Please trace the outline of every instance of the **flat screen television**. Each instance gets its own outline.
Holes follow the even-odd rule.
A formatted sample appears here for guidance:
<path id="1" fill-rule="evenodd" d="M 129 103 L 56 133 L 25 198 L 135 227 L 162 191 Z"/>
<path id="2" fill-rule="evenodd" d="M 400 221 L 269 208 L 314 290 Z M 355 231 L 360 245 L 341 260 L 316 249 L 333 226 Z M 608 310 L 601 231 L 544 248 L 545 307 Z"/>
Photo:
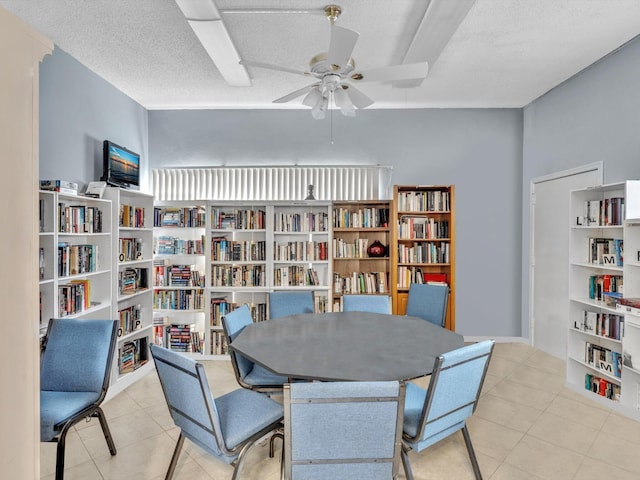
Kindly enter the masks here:
<path id="1" fill-rule="evenodd" d="M 105 181 L 107 184 L 127 188 L 132 187 L 139 187 L 140 163 L 140 155 L 114 143 L 105 139 L 103 146 L 103 175 L 100 181 Z"/>

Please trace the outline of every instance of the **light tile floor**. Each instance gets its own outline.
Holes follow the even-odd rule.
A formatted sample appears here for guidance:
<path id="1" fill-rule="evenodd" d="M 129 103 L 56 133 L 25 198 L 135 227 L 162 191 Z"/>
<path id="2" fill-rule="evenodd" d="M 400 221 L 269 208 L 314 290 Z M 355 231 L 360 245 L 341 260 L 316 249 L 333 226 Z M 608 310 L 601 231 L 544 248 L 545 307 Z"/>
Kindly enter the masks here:
<path id="1" fill-rule="evenodd" d="M 586 480 L 608 478 L 619 480 L 640 479 L 640 423 L 619 415 L 563 387 L 565 363 L 523 343 L 496 344 L 496 346 L 477 411 L 469 422 L 469 430 L 485 480 Z M 155 370 L 103 405 L 118 451 L 115 457 L 110 456 L 97 420 L 79 425 L 68 435 L 65 480 L 104 480 L 130 478 L 141 480 L 163 480 L 178 434 L 171 421 Z M 418 454 L 411 452 L 410 457 L 416 480 L 437 479 L 474 480 L 462 436 L 457 434 Z M 232 478 L 232 467 L 212 458 L 186 440 L 174 479 L 179 480 L 223 480 Z M 270 460 L 266 441 L 249 452 L 241 477 L 246 480 L 277 480 L 279 476 L 279 454 Z M 207 361 L 205 365 L 211 388 L 216 396 L 238 387 L 228 361 Z M 43 443 L 41 447 L 41 479 L 54 479 L 55 444 Z M 406 478 L 401 467 L 399 479 Z"/>

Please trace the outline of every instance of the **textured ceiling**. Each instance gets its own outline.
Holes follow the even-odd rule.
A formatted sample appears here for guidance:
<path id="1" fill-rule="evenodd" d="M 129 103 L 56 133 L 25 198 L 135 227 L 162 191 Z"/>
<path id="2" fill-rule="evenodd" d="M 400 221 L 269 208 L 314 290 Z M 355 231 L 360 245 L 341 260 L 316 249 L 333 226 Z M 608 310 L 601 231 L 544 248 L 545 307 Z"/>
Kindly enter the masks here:
<path id="1" fill-rule="evenodd" d="M 362 84 L 358 87 L 377 102 L 371 108 L 478 107 L 522 107 L 636 36 L 640 33 L 640 0 L 476 0 L 435 63 L 431 65 L 428 78 L 417 88 L 395 88 L 388 84 Z M 53 40 L 56 45 L 148 109 L 199 108 L 302 108 L 299 101 L 274 106 L 271 101 L 311 83 L 307 78 L 286 73 L 249 67 L 253 85 L 249 87 L 228 86 L 190 28 L 174 0 L 0 0 L 0 4 Z M 305 70 L 312 56 L 327 50 L 330 24 L 321 14 L 225 13 L 228 9 L 241 7 L 319 9 L 332 2 L 313 0 L 215 0 L 241 58 Z M 402 62 L 427 8 L 427 0 L 345 0 L 336 2 L 344 9 L 336 25 L 359 31 L 360 37 L 352 56 L 362 69 L 398 64 Z"/>

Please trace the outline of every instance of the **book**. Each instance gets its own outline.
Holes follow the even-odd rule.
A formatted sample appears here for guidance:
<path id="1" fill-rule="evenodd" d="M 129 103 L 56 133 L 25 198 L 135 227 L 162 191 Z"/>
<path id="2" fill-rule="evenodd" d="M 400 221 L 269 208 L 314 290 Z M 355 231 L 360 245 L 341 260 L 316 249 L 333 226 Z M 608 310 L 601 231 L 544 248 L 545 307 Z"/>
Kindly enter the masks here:
<path id="1" fill-rule="evenodd" d="M 60 188 L 74 190 L 77 192 L 78 188 L 79 188 L 78 183 L 64 180 L 40 180 L 40 188 L 44 190 L 55 190 Z"/>

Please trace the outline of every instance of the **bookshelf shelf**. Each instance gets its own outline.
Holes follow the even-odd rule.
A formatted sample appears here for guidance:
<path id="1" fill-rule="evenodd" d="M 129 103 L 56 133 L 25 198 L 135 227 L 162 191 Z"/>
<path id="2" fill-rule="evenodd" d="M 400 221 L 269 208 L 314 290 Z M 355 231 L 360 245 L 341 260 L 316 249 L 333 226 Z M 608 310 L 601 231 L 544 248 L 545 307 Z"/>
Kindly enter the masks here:
<path id="1" fill-rule="evenodd" d="M 572 191 L 570 195 L 571 226 L 570 230 L 569 297 L 569 316 L 567 350 L 567 385 L 576 391 L 597 399 L 603 404 L 635 419 L 640 419 L 640 412 L 637 395 L 640 378 L 637 371 L 627 365 L 627 357 L 640 356 L 640 330 L 633 325 L 633 314 L 618 304 L 628 298 L 640 297 L 640 270 L 634 265 L 633 257 L 640 244 L 640 229 L 628 215 L 630 206 L 640 203 L 640 181 L 628 181 Z M 591 365 L 592 360 L 599 365 Z M 616 370 L 620 375 L 613 375 Z"/>
<path id="2" fill-rule="evenodd" d="M 391 258 L 391 280 L 390 285 L 394 302 L 394 314 L 405 314 L 408 297 L 408 293 L 411 283 L 422 283 L 430 281 L 446 281 L 450 288 L 450 292 L 445 328 L 455 331 L 455 197 L 455 188 L 451 185 L 395 185 L 390 223 L 392 227 Z"/>

